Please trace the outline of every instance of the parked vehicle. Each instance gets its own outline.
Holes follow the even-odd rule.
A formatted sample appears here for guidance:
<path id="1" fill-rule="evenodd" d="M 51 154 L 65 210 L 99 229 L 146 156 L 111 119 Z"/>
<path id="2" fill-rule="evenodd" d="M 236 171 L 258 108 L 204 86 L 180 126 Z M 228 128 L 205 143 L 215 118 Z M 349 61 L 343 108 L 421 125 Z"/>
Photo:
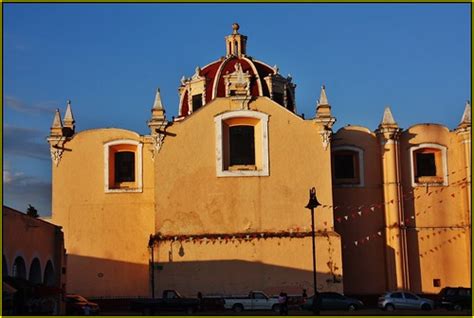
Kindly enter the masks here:
<path id="1" fill-rule="evenodd" d="M 378 298 L 378 307 L 384 310 L 391 311 L 397 309 L 415 309 L 430 310 L 434 308 L 435 304 L 433 300 L 421 297 L 410 292 L 402 291 L 396 291 L 392 292 L 387 292 Z"/>
<path id="2" fill-rule="evenodd" d="M 472 297 L 471 288 L 459 287 L 444 287 L 438 295 L 439 297 L 439 301 L 441 306 L 446 308 L 450 310 L 459 310 L 468 309 L 472 308 Z"/>
<path id="3" fill-rule="evenodd" d="M 98 315 L 100 312 L 100 308 L 98 304 L 89 301 L 85 298 L 79 295 L 73 294 L 69 294 L 65 296 L 66 308 L 66 315 Z"/>
<path id="4" fill-rule="evenodd" d="M 131 310 L 140 311 L 144 314 L 148 315 L 153 314 L 157 312 L 172 311 L 181 311 L 185 312 L 189 314 L 198 311 L 200 304 L 200 300 L 196 298 L 186 298 L 182 296 L 175 290 L 164 290 L 161 298 L 148 298 L 138 299 L 131 302 Z"/>
<path id="5" fill-rule="evenodd" d="M 258 291 L 251 291 L 248 296 L 236 296 L 224 297 L 225 304 L 224 305 L 225 309 L 231 309 L 237 312 L 241 312 L 244 310 L 272 310 L 278 313 L 279 307 L 278 298 L 271 298 L 267 296 L 264 292 Z"/>
<path id="6" fill-rule="evenodd" d="M 357 299 L 347 297 L 339 293 L 333 292 L 322 292 L 317 295 L 320 299 L 320 310 L 347 310 L 352 311 L 360 309 L 364 306 L 363 302 Z M 313 302 L 314 296 L 310 296 L 306 301 L 301 307 L 302 309 L 311 311 L 313 308 Z"/>

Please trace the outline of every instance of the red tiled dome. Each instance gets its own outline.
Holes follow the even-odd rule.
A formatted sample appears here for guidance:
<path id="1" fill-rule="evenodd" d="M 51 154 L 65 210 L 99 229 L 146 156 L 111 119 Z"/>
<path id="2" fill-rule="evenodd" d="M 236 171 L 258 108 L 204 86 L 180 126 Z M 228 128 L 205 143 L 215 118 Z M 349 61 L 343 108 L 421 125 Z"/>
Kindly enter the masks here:
<path id="1" fill-rule="evenodd" d="M 238 68 L 249 77 L 250 82 L 248 94 L 253 97 L 265 96 L 270 98 L 292 111 L 294 111 L 294 89 L 295 85 L 291 83 L 291 78 L 282 78 L 277 69 L 246 55 L 246 37 L 238 33 L 238 28 L 233 28 L 233 34 L 226 37 L 226 43 L 227 55 L 216 61 L 210 63 L 201 69 L 197 68 L 195 73 L 192 78 L 183 78 L 180 89 L 181 99 L 180 97 L 179 117 L 185 117 L 197 109 L 205 105 L 214 99 L 220 97 L 226 97 L 225 77 L 235 72 Z M 191 90 L 192 83 L 198 83 L 198 93 L 192 93 Z M 271 78 L 275 78 L 281 84 L 274 84 Z M 275 85 L 281 85 L 277 93 L 275 90 Z M 269 81 L 265 80 L 266 76 L 270 76 Z M 273 88 L 269 88 L 268 85 L 273 85 Z"/>

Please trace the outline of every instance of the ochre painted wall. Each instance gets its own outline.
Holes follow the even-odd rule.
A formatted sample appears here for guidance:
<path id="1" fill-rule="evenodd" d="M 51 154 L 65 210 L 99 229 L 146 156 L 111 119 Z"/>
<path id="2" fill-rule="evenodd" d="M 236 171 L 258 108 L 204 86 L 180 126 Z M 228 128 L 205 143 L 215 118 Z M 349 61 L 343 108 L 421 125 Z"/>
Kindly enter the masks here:
<path id="1" fill-rule="evenodd" d="M 409 250 L 411 254 L 409 259 L 411 288 L 415 291 L 431 293 L 438 293 L 443 286 L 470 286 L 470 262 L 471 258 L 469 209 L 468 192 L 466 184 L 466 166 L 464 150 L 464 146 L 460 141 L 456 132 L 450 131 L 444 126 L 433 124 L 419 124 L 411 127 L 402 133 L 400 143 L 402 158 L 402 181 L 404 192 L 404 207 L 406 218 L 410 218 L 409 225 L 418 227 L 416 231 L 411 231 L 408 242 Z M 446 157 L 448 172 L 448 186 L 427 185 L 412 187 L 411 182 L 411 161 L 409 156 L 410 148 L 423 143 L 432 143 L 447 147 Z M 441 287 L 435 287 L 433 283 L 433 279 L 440 279 Z"/>
<path id="2" fill-rule="evenodd" d="M 400 222 L 406 229 L 400 228 L 396 231 L 388 230 L 390 240 L 399 242 L 400 238 L 397 234 L 405 231 L 407 239 L 406 244 L 400 243 L 400 249 L 405 245 L 407 256 L 407 288 L 418 293 L 438 293 L 443 286 L 470 286 L 470 206 L 468 185 L 470 165 L 466 158 L 465 145 L 456 131 L 450 131 L 444 126 L 433 124 L 419 124 L 401 132 L 397 145 L 400 156 L 397 165 L 400 172 L 401 198 L 400 202 L 401 212 Z M 354 126 L 348 126 L 339 130 L 334 137 L 333 150 L 340 146 L 353 146 L 364 150 L 365 187 L 348 187 L 334 186 L 334 205 L 339 207 L 335 210 L 336 226 L 336 230 L 342 237 L 343 249 L 344 289 L 346 293 L 377 294 L 391 288 L 389 282 L 401 281 L 390 268 L 395 268 L 395 262 L 400 261 L 400 252 L 386 247 L 384 235 L 372 238 L 374 231 L 382 231 L 394 223 L 385 219 L 384 212 L 391 203 L 383 195 L 383 175 L 396 175 L 392 165 L 383 166 L 380 139 L 366 128 Z M 446 157 L 448 185 L 418 185 L 413 188 L 411 172 L 413 165 L 410 155 L 410 148 L 422 144 L 435 144 L 446 147 Z M 440 279 L 440 287 L 434 287 L 434 279 Z M 370 235 L 370 240 L 359 244 L 366 235 Z M 375 204 L 373 211 L 368 208 Z M 359 209 L 363 215 L 358 214 Z"/>
<path id="3" fill-rule="evenodd" d="M 87 296 L 149 296 L 148 238 L 154 232 L 154 186 L 153 163 L 149 149 L 150 145 L 136 133 L 120 129 L 111 128 L 84 131 L 77 134 L 63 146 L 67 149 L 57 167 L 53 165 L 53 210 L 52 221 L 63 227 L 68 257 L 68 292 L 77 293 Z M 104 189 L 104 143 L 121 139 L 134 140 L 143 143 L 143 191 L 135 193 L 106 193 Z"/>
<path id="4" fill-rule="evenodd" d="M 182 121 L 175 123 L 166 131 L 176 136 L 167 136 L 156 160 L 156 230 L 164 235 L 255 232 L 275 232 L 292 230 L 309 232 L 311 225 L 310 211 L 304 208 L 309 199 L 308 190 L 316 186 L 318 199 L 323 205 L 332 206 L 330 155 L 330 150 L 323 150 L 318 126 L 312 121 L 305 121 L 264 96 L 251 102 L 250 109 L 268 114 L 269 166 L 269 176 L 235 177 L 216 177 L 216 137 L 214 117 L 224 112 L 240 110 L 240 104 L 223 98 L 218 98 Z M 212 262 L 221 262 L 226 264 L 230 261 L 237 260 L 252 264 L 264 264 L 260 268 L 284 267 L 299 272 L 301 276 L 273 277 L 267 281 L 258 282 L 244 279 L 233 285 L 233 292 L 247 292 L 251 284 L 254 288 L 275 290 L 280 287 L 306 284 L 312 281 L 311 240 L 284 238 L 278 245 L 276 240 L 257 242 L 255 246 L 250 243 L 243 243 L 237 247 L 210 247 L 188 244 L 189 255 L 199 255 L 197 258 L 185 256 L 181 261 Z M 213 279 L 213 285 L 208 285 L 203 281 L 188 287 L 185 280 L 193 276 L 183 271 L 183 277 L 178 284 L 175 275 L 167 275 L 167 264 L 156 279 L 159 288 L 165 289 L 172 285 L 193 292 L 200 288 L 202 292 L 225 288 L 229 273 Z M 333 209 L 320 207 L 316 209 L 316 229 L 331 232 L 334 251 L 331 251 L 333 261 L 338 268 L 336 274 L 342 274 L 339 237 L 333 233 Z M 328 270 L 329 253 L 322 240 L 318 238 L 317 271 L 325 274 Z M 169 243 L 159 245 L 160 253 L 157 262 L 167 263 Z M 335 283 L 329 288 L 342 291 L 342 283 Z M 190 269 L 191 273 L 197 270 L 197 266 Z M 237 269 L 233 275 L 240 274 Z"/>
<path id="5" fill-rule="evenodd" d="M 343 247 L 344 292 L 348 294 L 362 294 L 381 293 L 386 290 L 385 247 L 384 237 L 378 233 L 384 229 L 384 211 L 381 205 L 384 201 L 382 183 L 382 165 L 380 149 L 376 135 L 365 127 L 355 126 L 347 126 L 337 131 L 333 138 L 331 146 L 333 151 L 345 146 L 353 146 L 363 151 L 363 163 L 364 187 L 359 187 L 334 184 L 333 189 L 335 212 L 334 211 L 336 232 L 341 235 Z"/>

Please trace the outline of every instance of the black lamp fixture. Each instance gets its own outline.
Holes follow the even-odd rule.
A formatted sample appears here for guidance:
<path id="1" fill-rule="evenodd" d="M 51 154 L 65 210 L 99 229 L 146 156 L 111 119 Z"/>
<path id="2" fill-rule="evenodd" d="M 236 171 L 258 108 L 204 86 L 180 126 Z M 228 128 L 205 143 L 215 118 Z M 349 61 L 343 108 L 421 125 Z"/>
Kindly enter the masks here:
<path id="1" fill-rule="evenodd" d="M 316 191 L 315 186 L 309 190 L 309 199 L 308 204 L 304 207 L 311 211 L 311 218 L 312 250 L 313 272 L 313 280 L 314 292 L 312 308 L 315 315 L 319 315 L 320 313 L 319 298 L 319 294 L 317 290 L 316 266 L 316 256 L 315 241 L 314 218 L 314 209 L 321 205 L 318 201 L 316 195 Z"/>

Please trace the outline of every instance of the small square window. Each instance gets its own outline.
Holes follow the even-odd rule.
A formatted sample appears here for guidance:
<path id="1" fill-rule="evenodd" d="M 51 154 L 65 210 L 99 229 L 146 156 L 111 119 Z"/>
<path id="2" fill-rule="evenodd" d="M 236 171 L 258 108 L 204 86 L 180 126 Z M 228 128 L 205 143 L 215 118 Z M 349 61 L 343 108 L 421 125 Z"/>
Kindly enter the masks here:
<path id="1" fill-rule="evenodd" d="M 332 165 L 333 181 L 335 185 L 348 186 L 363 186 L 363 181 L 362 150 L 357 149 L 354 147 L 345 147 L 341 148 L 335 148 L 332 155 Z"/>
<path id="2" fill-rule="evenodd" d="M 441 280 L 439 279 L 433 279 L 433 287 L 441 287 Z"/>
<path id="3" fill-rule="evenodd" d="M 436 172 L 435 155 L 434 153 L 416 153 L 416 167 L 417 173 L 416 177 L 432 176 L 436 176 Z"/>
<path id="4" fill-rule="evenodd" d="M 335 175 L 335 179 L 354 179 L 356 176 L 355 158 L 354 154 L 350 153 L 337 153 L 334 155 Z"/>
<path id="5" fill-rule="evenodd" d="M 413 147 L 411 151 L 412 165 L 413 187 L 417 184 L 443 184 L 447 185 L 445 161 L 446 153 L 445 147 L 433 144 L 425 144 L 415 147 Z"/>

